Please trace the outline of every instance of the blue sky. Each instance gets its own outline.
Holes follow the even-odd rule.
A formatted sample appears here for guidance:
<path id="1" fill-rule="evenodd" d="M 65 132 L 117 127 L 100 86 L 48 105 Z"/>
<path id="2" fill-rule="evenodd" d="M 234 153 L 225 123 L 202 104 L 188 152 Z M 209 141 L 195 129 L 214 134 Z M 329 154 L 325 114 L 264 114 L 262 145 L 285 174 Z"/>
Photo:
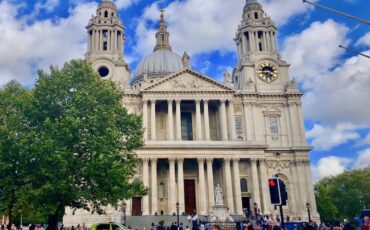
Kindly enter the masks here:
<path id="1" fill-rule="evenodd" d="M 291 63 L 290 77 L 297 80 L 301 89 L 305 93 L 303 103 L 308 142 L 316 148 L 311 154 L 315 181 L 324 176 L 334 175 L 348 168 L 361 168 L 370 164 L 370 70 L 370 60 L 357 56 L 337 47 L 341 44 L 369 54 L 370 46 L 370 27 L 366 25 L 311 6 L 299 0 L 260 0 L 266 12 L 275 22 L 279 28 L 278 43 L 283 59 Z M 166 19 L 169 25 L 170 37 L 172 48 L 181 55 L 185 51 L 191 54 L 191 64 L 194 69 L 221 81 L 224 69 L 231 71 L 236 64 L 234 38 L 237 26 L 240 22 L 245 0 L 162 0 L 158 1 L 136 0 L 116 0 L 120 15 L 126 27 L 126 61 L 130 63 L 132 72 L 140 60 L 152 51 L 155 41 L 154 36 L 159 18 L 159 8 L 166 8 Z M 16 79 L 29 88 L 35 83 L 37 69 L 47 69 L 51 64 L 60 66 L 66 61 L 72 58 L 83 58 L 86 50 L 86 32 L 84 27 L 95 10 L 99 1 L 87 0 L 0 0 L 0 86 L 12 79 Z M 319 3 L 357 16 L 369 20 L 370 4 L 367 0 L 315 0 Z"/>

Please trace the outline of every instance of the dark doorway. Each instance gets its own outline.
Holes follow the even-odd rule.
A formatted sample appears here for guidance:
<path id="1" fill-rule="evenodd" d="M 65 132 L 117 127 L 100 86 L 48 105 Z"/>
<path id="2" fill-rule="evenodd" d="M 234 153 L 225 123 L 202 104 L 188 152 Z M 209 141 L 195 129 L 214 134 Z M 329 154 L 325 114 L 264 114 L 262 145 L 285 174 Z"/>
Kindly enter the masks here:
<path id="1" fill-rule="evenodd" d="M 246 210 L 251 211 L 250 206 L 250 198 L 248 197 L 242 197 L 242 206 L 243 210 Z"/>
<path id="2" fill-rule="evenodd" d="M 133 197 L 132 200 L 132 215 L 134 216 L 141 215 L 142 213 L 142 208 L 141 210 L 142 204 L 141 205 L 142 201 L 142 197 Z"/>
<path id="3" fill-rule="evenodd" d="M 192 115 L 191 113 L 183 112 L 185 113 L 181 113 L 181 128 L 182 140 L 193 140 L 192 120 Z"/>
<path id="4" fill-rule="evenodd" d="M 196 193 L 195 184 L 195 180 L 185 180 L 184 183 L 185 201 L 185 210 L 186 214 L 191 215 L 196 208 Z"/>

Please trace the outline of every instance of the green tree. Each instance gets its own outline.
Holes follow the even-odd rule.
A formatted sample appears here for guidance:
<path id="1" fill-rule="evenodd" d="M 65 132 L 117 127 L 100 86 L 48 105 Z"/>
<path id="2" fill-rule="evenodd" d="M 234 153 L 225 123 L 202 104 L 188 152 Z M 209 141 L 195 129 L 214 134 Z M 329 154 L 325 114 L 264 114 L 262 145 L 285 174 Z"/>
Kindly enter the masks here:
<path id="1" fill-rule="evenodd" d="M 29 123 L 25 114 L 30 106 L 32 96 L 30 92 L 26 90 L 16 81 L 10 81 L 0 92 L 0 179 L 0 187 L 1 191 L 0 198 L 0 210 L 6 213 L 9 217 L 9 229 L 12 224 L 15 212 L 19 212 L 25 203 L 25 196 L 30 189 L 30 185 L 32 170 L 30 166 L 32 159 L 29 153 L 30 147 L 35 136 L 34 132 L 29 128 Z"/>
<path id="2" fill-rule="evenodd" d="M 30 120 L 30 125 L 37 135 L 33 143 L 35 161 L 33 165 L 35 170 L 30 199 L 35 206 L 49 213 L 49 223 L 52 229 L 56 228 L 56 219 L 61 217 L 64 213 L 64 208 L 68 206 L 74 209 L 81 208 L 93 212 L 103 213 L 102 207 L 109 205 L 116 205 L 120 200 L 129 198 L 136 194 L 142 194 L 147 193 L 142 184 L 129 182 L 135 173 L 136 159 L 135 150 L 143 145 L 142 136 L 143 132 L 141 118 L 128 112 L 122 105 L 122 94 L 111 81 L 101 80 L 88 63 L 84 61 L 75 60 L 65 64 L 61 70 L 52 67 L 50 75 L 40 70 L 39 78 L 35 87 L 32 106 L 29 114 Z"/>
<path id="3" fill-rule="evenodd" d="M 315 186 L 315 190 L 318 210 L 323 221 L 332 221 L 334 220 L 343 221 L 343 219 L 352 219 L 356 216 L 359 216 L 363 208 L 370 204 L 370 166 L 369 168 L 347 171 L 335 177 L 325 178 L 318 182 Z"/>

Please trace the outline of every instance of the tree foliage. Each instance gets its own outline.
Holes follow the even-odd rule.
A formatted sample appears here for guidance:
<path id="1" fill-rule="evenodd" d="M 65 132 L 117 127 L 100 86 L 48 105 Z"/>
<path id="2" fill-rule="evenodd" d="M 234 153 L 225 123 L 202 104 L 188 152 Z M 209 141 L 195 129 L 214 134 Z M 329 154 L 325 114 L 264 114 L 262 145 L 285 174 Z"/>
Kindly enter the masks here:
<path id="1" fill-rule="evenodd" d="M 318 210 L 323 221 L 343 221 L 343 219 L 353 219 L 353 217 L 360 215 L 362 208 L 370 206 L 370 166 L 369 168 L 349 171 L 347 171 L 335 177 L 325 178 L 318 182 L 315 186 L 315 190 Z"/>
<path id="2" fill-rule="evenodd" d="M 26 202 L 24 196 L 30 188 L 32 170 L 31 165 L 31 158 L 28 152 L 35 134 L 29 130 L 26 112 L 30 106 L 30 92 L 26 91 L 17 81 L 10 81 L 0 92 L 0 179 L 0 187 L 1 191 L 0 198 L 0 209 L 10 217 L 10 223 L 12 223 L 12 217 L 15 211 L 19 212 L 22 205 Z"/>
<path id="3" fill-rule="evenodd" d="M 141 119 L 137 115 L 129 114 L 122 104 L 123 95 L 111 81 L 103 81 L 93 70 L 90 64 L 84 61 L 75 60 L 65 64 L 61 70 L 51 67 L 50 75 L 39 70 L 39 78 L 34 89 L 30 91 L 24 90 L 19 84 L 6 87 L 0 96 L 4 97 L 1 104 L 1 118 L 5 121 L 1 125 L 1 137 L 9 137 L 0 141 L 0 176 L 10 177 L 6 182 L 2 179 L 2 185 L 8 183 L 9 190 L 21 191 L 20 188 L 27 190 L 26 195 L 20 199 L 55 217 L 63 216 L 65 206 L 77 209 L 81 208 L 94 212 L 103 213 L 102 207 L 109 205 L 116 205 L 120 200 L 146 193 L 141 183 L 130 182 L 135 173 L 136 159 L 135 150 L 143 145 L 142 136 L 143 132 Z"/>

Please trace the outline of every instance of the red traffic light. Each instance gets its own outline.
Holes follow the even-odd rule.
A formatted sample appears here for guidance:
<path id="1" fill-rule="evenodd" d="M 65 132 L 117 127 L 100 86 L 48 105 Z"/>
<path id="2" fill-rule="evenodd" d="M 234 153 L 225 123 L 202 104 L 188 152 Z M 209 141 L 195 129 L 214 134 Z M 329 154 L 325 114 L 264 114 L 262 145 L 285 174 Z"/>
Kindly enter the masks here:
<path id="1" fill-rule="evenodd" d="M 275 180 L 269 180 L 269 186 L 271 187 L 275 187 L 276 185 L 276 184 Z"/>

